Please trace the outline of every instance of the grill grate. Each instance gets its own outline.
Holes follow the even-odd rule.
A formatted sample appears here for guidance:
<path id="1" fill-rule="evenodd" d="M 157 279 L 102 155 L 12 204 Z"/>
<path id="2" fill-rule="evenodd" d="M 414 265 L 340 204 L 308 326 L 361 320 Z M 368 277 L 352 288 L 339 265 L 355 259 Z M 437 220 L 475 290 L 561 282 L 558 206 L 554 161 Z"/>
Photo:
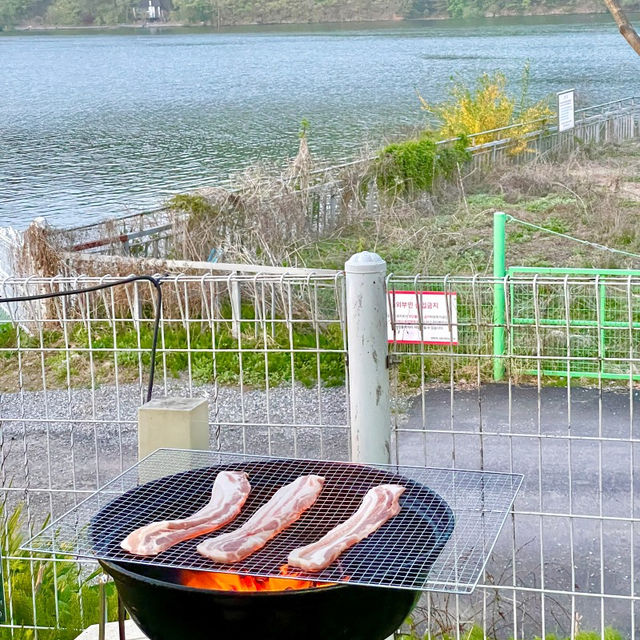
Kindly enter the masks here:
<path id="1" fill-rule="evenodd" d="M 522 481 L 521 475 L 501 473 L 274 458 L 213 452 L 160 449 L 137 464 L 45 528 L 23 547 L 27 550 L 177 568 L 214 571 L 259 576 L 277 576 L 291 549 L 310 543 L 350 516 L 358 507 L 367 489 L 391 481 L 408 487 L 401 499 L 402 511 L 371 536 L 347 551 L 333 564 L 321 573 L 302 575 L 324 583 L 346 581 L 350 584 L 465 593 L 473 592 Z M 281 486 L 301 475 L 314 473 L 326 477 L 321 497 L 297 522 L 244 561 L 230 565 L 217 564 L 194 551 L 201 539 L 237 528 Z M 208 502 L 214 477 L 221 469 L 246 470 L 253 490 L 239 517 L 218 532 L 180 543 L 155 557 L 141 558 L 128 555 L 118 544 L 130 531 L 155 520 L 185 518 Z"/>

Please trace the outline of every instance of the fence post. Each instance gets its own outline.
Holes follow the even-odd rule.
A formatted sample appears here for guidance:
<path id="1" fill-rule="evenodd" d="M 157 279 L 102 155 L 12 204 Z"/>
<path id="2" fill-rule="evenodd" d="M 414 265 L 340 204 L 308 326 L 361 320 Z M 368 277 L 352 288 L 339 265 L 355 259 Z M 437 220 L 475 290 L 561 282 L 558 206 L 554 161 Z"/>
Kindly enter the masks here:
<path id="1" fill-rule="evenodd" d="M 495 280 L 494 285 L 493 334 L 493 375 L 495 382 L 503 379 L 505 369 L 503 359 L 504 352 L 505 316 L 505 301 L 504 278 L 506 274 L 505 254 L 506 242 L 506 214 L 502 212 L 494 212 L 493 229 L 493 275 Z"/>
<path id="2" fill-rule="evenodd" d="M 241 307 L 241 295 L 240 284 L 238 278 L 239 272 L 234 272 L 229 276 L 230 288 L 230 297 L 232 321 L 232 337 L 239 338 L 241 327 L 242 308 Z"/>
<path id="3" fill-rule="evenodd" d="M 138 446 L 139 460 L 160 448 L 171 448 L 205 450 L 209 450 L 208 401 L 201 398 L 186 398 L 165 397 L 154 399 L 138 408 Z"/>
<path id="4" fill-rule="evenodd" d="M 391 448 L 391 426 L 389 392 L 387 314 L 386 288 L 385 284 L 386 262 L 377 254 L 365 251 L 352 256 L 345 264 L 348 354 L 348 365 L 351 443 L 351 456 L 354 461 L 373 463 L 389 463 Z"/>

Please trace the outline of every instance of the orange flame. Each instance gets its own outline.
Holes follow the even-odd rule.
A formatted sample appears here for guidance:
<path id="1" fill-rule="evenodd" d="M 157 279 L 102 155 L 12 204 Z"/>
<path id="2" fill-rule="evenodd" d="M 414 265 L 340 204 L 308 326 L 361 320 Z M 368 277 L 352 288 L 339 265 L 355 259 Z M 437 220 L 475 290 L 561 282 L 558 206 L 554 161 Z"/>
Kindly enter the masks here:
<path id="1" fill-rule="evenodd" d="M 285 591 L 311 589 L 332 586 L 333 583 L 321 583 L 310 580 L 272 577 L 257 577 L 233 574 L 188 570 L 181 570 L 179 579 L 181 584 L 189 587 L 212 590 L 242 592 Z M 286 564 L 281 566 L 280 573 L 284 576 L 290 576 L 297 575 L 295 571 L 291 571 Z"/>

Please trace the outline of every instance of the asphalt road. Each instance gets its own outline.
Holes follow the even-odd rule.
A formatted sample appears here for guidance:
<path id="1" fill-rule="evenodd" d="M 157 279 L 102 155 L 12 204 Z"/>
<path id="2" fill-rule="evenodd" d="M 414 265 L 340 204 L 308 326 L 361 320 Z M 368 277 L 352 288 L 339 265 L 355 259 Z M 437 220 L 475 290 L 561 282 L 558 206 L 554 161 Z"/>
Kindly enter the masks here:
<path id="1" fill-rule="evenodd" d="M 564 591 L 574 586 L 580 592 L 631 595 L 633 574 L 635 594 L 640 593 L 640 527 L 633 528 L 624 518 L 640 518 L 640 392 L 619 392 L 580 388 L 546 388 L 515 387 L 497 384 L 471 390 L 455 391 L 453 399 L 449 389 L 432 389 L 414 400 L 400 420 L 397 448 L 400 463 L 523 473 L 524 482 L 515 506 L 516 516 L 508 520 L 488 564 L 488 573 L 497 581 L 509 584 L 514 572 L 518 586 Z M 600 619 L 628 634 L 631 629 L 631 602 L 585 597 L 576 598 L 576 610 L 582 617 L 582 629 L 600 629 Z M 550 632 L 559 618 L 566 632 L 567 612 L 571 612 L 571 599 L 560 594 L 545 597 L 546 627 Z M 520 618 L 530 632 L 540 634 L 541 598 L 533 592 L 516 596 L 526 614 Z M 463 606 L 482 611 L 479 598 L 462 599 Z M 500 607 L 509 619 L 512 604 L 504 600 Z M 538 514 L 573 514 L 573 518 L 551 515 L 540 518 Z M 635 567 L 631 567 L 632 545 L 635 550 Z M 518 549 L 514 567 L 512 546 Z M 511 598 L 513 593 L 502 592 L 501 596 Z M 636 625 L 640 608 L 636 605 Z"/>

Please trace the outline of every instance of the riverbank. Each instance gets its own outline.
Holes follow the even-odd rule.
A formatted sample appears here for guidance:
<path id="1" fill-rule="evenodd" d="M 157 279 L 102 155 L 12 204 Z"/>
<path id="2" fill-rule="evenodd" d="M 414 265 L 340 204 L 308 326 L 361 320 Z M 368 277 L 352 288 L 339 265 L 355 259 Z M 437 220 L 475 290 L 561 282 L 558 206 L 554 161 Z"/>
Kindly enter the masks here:
<path id="1" fill-rule="evenodd" d="M 550 230 L 546 232 L 516 222 L 509 224 L 507 236 L 507 264 L 530 267 L 543 266 L 586 268 L 640 268 L 640 258 L 597 248 L 596 244 L 640 256 L 640 140 L 617 145 L 586 146 L 560 159 L 541 158 L 522 165 L 501 166 L 481 175 L 476 171 L 463 172 L 459 179 L 442 186 L 434 193 L 411 202 L 399 201 L 388 204 L 383 215 L 359 218 L 330 237 L 302 248 L 296 255 L 300 264 L 312 268 L 341 269 L 348 258 L 363 247 L 377 252 L 387 260 L 389 271 L 398 274 L 491 274 L 493 254 L 492 235 L 493 211 L 502 211 L 525 223 Z M 557 237 L 562 233 L 594 244 L 590 245 Z"/>
<path id="2" fill-rule="evenodd" d="M 300 230 L 290 211 L 299 211 L 299 199 L 288 204 L 284 196 L 277 200 L 283 207 L 272 212 L 278 220 L 288 220 L 284 237 L 268 226 L 256 228 L 255 218 L 262 220 L 268 215 L 255 201 L 244 202 L 253 217 L 236 220 L 244 244 L 229 235 L 224 251 L 224 262 L 246 262 L 257 236 L 261 247 L 253 261 L 262 264 L 276 258 L 288 266 L 342 270 L 350 256 L 365 249 L 378 252 L 387 262 L 388 272 L 397 275 L 491 275 L 493 256 L 493 212 L 502 211 L 509 215 L 506 239 L 506 265 L 527 267 L 612 268 L 640 269 L 640 140 L 617 145 L 585 146 L 560 159 L 540 158 L 522 165 L 501 165 L 486 173 L 463 168 L 458 180 L 440 183 L 434 192 L 414 199 L 390 201 L 380 198 L 377 208 L 352 211 L 351 219 L 318 240 Z M 213 336 L 208 330 L 191 334 L 189 343 L 195 354 L 189 358 L 181 351 L 185 337 L 182 325 L 172 323 L 163 329 L 163 348 L 169 350 L 163 361 L 164 372 L 177 377 L 187 373 L 195 383 L 209 383 L 215 378 L 224 385 L 240 384 L 256 388 L 297 382 L 307 386 L 339 387 L 344 384 L 343 337 L 338 325 L 326 326 L 318 337 L 303 326 L 291 333 L 282 324 L 268 337 L 274 353 L 266 367 L 262 352 L 264 335 L 247 330 L 242 337 L 243 358 L 232 349 L 235 341 L 231 324 L 222 323 L 216 327 L 215 344 L 224 348 L 212 362 Z M 77 385 L 107 384 L 117 370 L 121 383 L 137 379 L 141 363 L 135 354 L 140 345 L 151 345 L 151 328 L 124 325 L 116 331 L 107 322 L 92 325 L 91 337 L 101 348 L 87 360 L 87 335 L 82 324 L 64 334 L 58 328 L 47 332 L 44 341 L 51 352 L 44 360 L 29 351 L 21 360 L 21 384 L 25 389 L 38 388 L 45 365 L 48 388 L 64 387 L 70 375 Z M 195 204 L 185 218 L 174 218 L 173 234 L 193 239 L 188 251 L 217 246 L 216 229 L 226 210 L 185 195 L 183 202 Z M 14 349 L 21 338 L 23 349 L 38 349 L 39 336 L 19 336 L 15 330 L 7 326 L 0 336 L 0 348 Z M 410 389 L 420 382 L 419 375 L 408 358 L 398 368 L 398 381 Z M 298 347 L 328 351 L 317 363 L 312 351 L 290 360 L 287 353 L 292 337 Z M 449 381 L 450 372 L 446 361 L 431 362 L 431 380 Z M 15 369 L 8 366 L 0 377 L 0 391 L 9 392 L 15 388 Z M 86 259 L 78 269 L 83 275 L 105 273 L 103 264 Z M 70 361 L 62 352 L 71 343 L 77 350 Z M 141 263 L 137 272 L 153 272 L 159 267 Z M 118 264 L 107 259 L 107 273 L 118 273 Z M 206 253 L 193 256 L 180 254 L 181 258 L 205 260 Z M 249 301 L 244 312 L 251 318 L 255 309 Z M 487 359 L 482 374 L 489 376 L 491 361 Z M 131 266 L 124 263 L 122 273 L 131 273 Z M 173 251 L 185 250 L 181 243 L 173 246 Z M 117 346 L 120 351 L 115 359 L 111 350 Z M 173 309 L 174 318 L 183 307 Z"/>

